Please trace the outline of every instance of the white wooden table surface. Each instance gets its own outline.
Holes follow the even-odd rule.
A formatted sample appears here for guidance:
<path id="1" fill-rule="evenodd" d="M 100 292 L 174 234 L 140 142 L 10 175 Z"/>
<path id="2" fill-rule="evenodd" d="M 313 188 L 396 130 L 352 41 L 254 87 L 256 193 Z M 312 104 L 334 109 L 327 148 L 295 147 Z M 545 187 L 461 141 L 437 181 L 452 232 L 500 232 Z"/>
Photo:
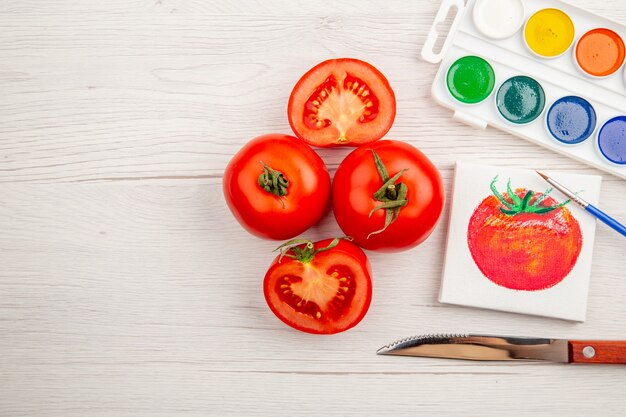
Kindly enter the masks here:
<path id="1" fill-rule="evenodd" d="M 482 332 L 537 336 L 626 339 L 626 240 L 604 226 L 598 226 L 586 324 L 437 304 L 448 210 L 433 236 L 419 248 L 392 255 L 369 253 L 374 273 L 374 298 L 368 315 L 354 330 L 328 338 L 295 332 L 278 321 L 266 306 L 260 285 L 276 244 L 246 235 L 227 210 L 221 192 L 221 174 L 230 157 L 249 139 L 266 132 L 290 132 L 286 117 L 286 103 L 293 84 L 306 69 L 329 57 L 353 56 L 371 62 L 387 75 L 397 95 L 398 113 L 389 137 L 407 141 L 421 148 L 441 169 L 449 195 L 453 164 L 456 159 L 596 174 L 600 172 L 499 131 L 470 129 L 450 119 L 450 112 L 433 104 L 428 92 L 437 67 L 421 61 L 418 54 L 439 4 L 437 0 L 266 1 L 186 0 L 124 0 L 94 1 L 48 0 L 1 0 L 0 9 L 0 417 L 75 416 L 158 416 L 441 415 L 623 415 L 626 408 L 626 367 L 483 363 L 375 356 L 376 348 L 399 337 L 430 332 Z M 601 206 L 614 216 L 626 220 L 626 182 L 604 174 Z M 626 9 L 622 0 L 574 0 L 574 4 L 626 23 Z M 340 234 L 331 213 L 305 236 L 316 239 Z M 348 150 L 319 151 L 333 172 Z"/>

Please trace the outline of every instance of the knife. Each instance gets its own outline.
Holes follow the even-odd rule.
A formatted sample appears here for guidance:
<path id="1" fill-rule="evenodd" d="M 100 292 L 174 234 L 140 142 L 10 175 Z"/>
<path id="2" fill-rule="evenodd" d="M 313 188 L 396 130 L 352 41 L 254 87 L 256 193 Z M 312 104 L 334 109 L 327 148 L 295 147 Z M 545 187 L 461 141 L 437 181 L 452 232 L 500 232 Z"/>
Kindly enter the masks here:
<path id="1" fill-rule="evenodd" d="M 488 335 L 426 335 L 424 336 L 415 336 L 399 340 L 383 347 L 378 350 L 376 354 L 385 355 L 410 356 L 444 358 L 484 361 L 544 361 L 570 363 L 626 364 L 626 341 L 590 340 L 573 340 L 523 337 L 508 337 Z"/>

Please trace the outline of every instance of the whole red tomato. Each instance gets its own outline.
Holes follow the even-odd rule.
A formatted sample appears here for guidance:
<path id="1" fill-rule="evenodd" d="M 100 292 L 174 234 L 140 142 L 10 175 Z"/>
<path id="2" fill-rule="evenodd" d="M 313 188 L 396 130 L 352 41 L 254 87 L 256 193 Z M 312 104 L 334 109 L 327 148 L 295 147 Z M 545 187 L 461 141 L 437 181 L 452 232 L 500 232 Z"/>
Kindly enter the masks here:
<path id="1" fill-rule="evenodd" d="M 330 195 L 330 176 L 321 158 L 305 143 L 294 137 L 281 134 L 268 134 L 256 138 L 247 143 L 231 160 L 225 170 L 223 181 L 223 190 L 226 201 L 234 216 L 244 228 L 254 235 L 264 238 L 282 240 L 291 238 L 305 231 L 320 220 L 328 208 Z"/>
<path id="2" fill-rule="evenodd" d="M 268 306 L 277 317 L 289 326 L 308 333 L 329 334 L 341 332 L 351 328 L 361 321 L 367 312 L 371 301 L 372 292 L 371 271 L 367 257 L 359 247 L 346 240 L 340 239 L 328 239 L 314 243 L 304 240 L 295 240 L 282 245 L 283 251 L 273 262 L 266 273 L 264 281 L 264 293 Z M 285 248 L 293 243 L 298 245 Z"/>
<path id="3" fill-rule="evenodd" d="M 420 151 L 407 143 L 389 140 L 383 140 L 359 147 L 347 156 L 338 168 L 333 181 L 332 189 L 334 214 L 339 225 L 346 235 L 353 237 L 355 243 L 364 248 L 374 250 L 395 251 L 408 249 L 421 243 L 433 232 L 443 210 L 445 196 L 442 182 L 439 172 L 430 160 Z"/>
<path id="4" fill-rule="evenodd" d="M 500 194 L 495 187 L 496 177 L 490 186 L 494 194 L 484 199 L 471 216 L 468 228 L 468 246 L 475 263 L 485 276 L 498 285 L 515 290 L 535 291 L 550 288 L 562 281 L 574 267 L 582 247 L 582 236 L 580 227 L 577 221 L 563 203 L 559 204 L 545 193 L 539 193 L 522 188 L 512 191 L 509 184 L 508 193 Z"/>
<path id="5" fill-rule="evenodd" d="M 396 104 L 394 92 L 383 74 L 370 64 L 357 59 L 343 58 L 327 60 L 317 65 L 304 74 L 294 87 L 288 102 L 288 119 L 293 131 L 301 139 L 312 145 L 322 147 L 347 146 L 356 146 L 378 140 L 390 129 L 396 115 Z"/>

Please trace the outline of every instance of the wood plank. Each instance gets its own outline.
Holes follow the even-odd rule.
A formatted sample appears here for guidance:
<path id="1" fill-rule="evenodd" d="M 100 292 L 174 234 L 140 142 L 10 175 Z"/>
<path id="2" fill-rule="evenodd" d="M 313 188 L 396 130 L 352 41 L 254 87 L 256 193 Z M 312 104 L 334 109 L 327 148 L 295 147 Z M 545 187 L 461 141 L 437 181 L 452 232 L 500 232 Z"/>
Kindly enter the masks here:
<path id="1" fill-rule="evenodd" d="M 328 23 L 328 13 L 261 15 L 214 15 L 152 16 L 146 20 L 141 13 L 106 17 L 95 14 L 56 15 L 12 13 L 0 18 L 5 33 L 0 39 L 0 50 L 5 58 L 0 77 L 4 92 L 0 105 L 0 181 L 86 181 L 120 178 L 219 176 L 229 157 L 249 139 L 265 132 L 289 132 L 285 108 L 291 88 L 303 71 L 329 56 L 356 56 L 372 62 L 387 74 L 398 96 L 398 115 L 389 137 L 408 141 L 425 150 L 443 169 L 468 154 L 486 163 L 500 163 L 503 154 L 511 164 L 526 166 L 528 158 L 541 159 L 541 168 L 585 169 L 583 165 L 495 130 L 478 131 L 449 120 L 450 112 L 432 103 L 428 93 L 436 68 L 419 60 L 418 53 L 436 8 L 430 7 L 428 13 L 404 14 L 389 12 L 360 14 L 336 23 Z M 337 166 L 339 154 L 327 152 L 331 169 Z M 482 150 L 478 155 L 467 148 L 468 142 Z"/>

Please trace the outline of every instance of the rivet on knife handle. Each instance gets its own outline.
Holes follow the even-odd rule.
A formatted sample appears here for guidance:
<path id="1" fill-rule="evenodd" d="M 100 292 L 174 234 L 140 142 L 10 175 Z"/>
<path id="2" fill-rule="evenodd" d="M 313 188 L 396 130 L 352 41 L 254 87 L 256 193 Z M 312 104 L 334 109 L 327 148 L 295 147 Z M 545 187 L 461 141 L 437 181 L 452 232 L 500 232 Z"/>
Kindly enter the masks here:
<path id="1" fill-rule="evenodd" d="M 626 341 L 609 341 L 601 340 L 579 341 L 570 340 L 568 343 L 569 351 L 569 363 L 586 363 L 609 364 L 626 364 Z"/>

